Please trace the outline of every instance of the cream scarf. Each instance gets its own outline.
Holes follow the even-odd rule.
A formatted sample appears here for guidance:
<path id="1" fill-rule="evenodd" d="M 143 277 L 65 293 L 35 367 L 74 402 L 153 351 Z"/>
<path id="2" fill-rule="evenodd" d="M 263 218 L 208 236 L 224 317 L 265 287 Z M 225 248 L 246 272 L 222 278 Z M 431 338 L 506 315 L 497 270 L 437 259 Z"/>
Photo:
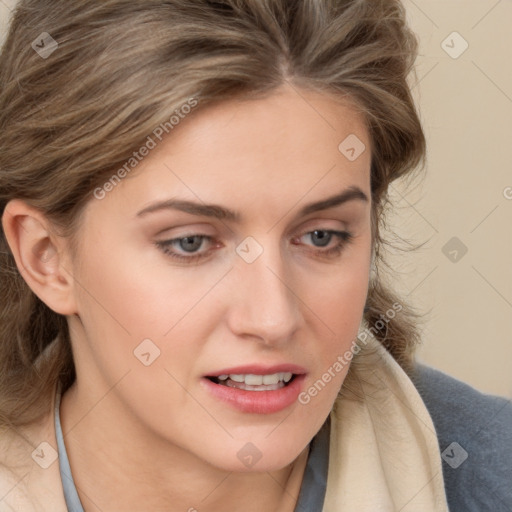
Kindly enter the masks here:
<path id="1" fill-rule="evenodd" d="M 328 480 L 323 512 L 447 512 L 448 508 L 444 488 L 441 460 L 436 432 L 431 417 L 412 381 L 383 346 L 371 336 L 352 363 L 351 374 L 342 388 L 344 393 L 336 400 L 331 416 L 331 429 Z"/>

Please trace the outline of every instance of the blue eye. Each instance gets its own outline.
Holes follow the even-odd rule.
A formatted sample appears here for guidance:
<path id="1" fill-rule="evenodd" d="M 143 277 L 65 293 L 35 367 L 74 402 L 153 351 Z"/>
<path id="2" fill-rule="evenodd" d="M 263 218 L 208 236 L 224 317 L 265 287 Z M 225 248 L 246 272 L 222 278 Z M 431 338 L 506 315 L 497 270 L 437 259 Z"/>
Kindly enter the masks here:
<path id="1" fill-rule="evenodd" d="M 196 252 L 203 244 L 205 240 L 212 242 L 213 238 L 209 236 L 205 235 L 194 234 L 189 236 L 164 241 L 156 242 L 156 245 L 166 254 L 175 259 L 189 262 L 196 261 L 208 255 L 208 253 L 202 253 L 196 254 Z M 184 253 L 177 252 L 172 248 L 184 251 Z"/>
<path id="2" fill-rule="evenodd" d="M 186 252 L 193 252 L 201 247 L 203 240 L 202 236 L 196 235 L 182 238 L 176 240 L 178 243 L 178 247 Z"/>
<path id="3" fill-rule="evenodd" d="M 195 234 L 186 236 L 169 240 L 155 242 L 155 244 L 160 250 L 173 259 L 187 263 L 195 262 L 208 257 L 212 251 L 199 251 L 207 241 L 208 245 L 213 245 L 215 241 L 213 237 L 207 235 Z M 353 239 L 353 235 L 346 231 L 341 231 L 317 229 L 304 234 L 296 239 L 300 240 L 305 237 L 310 237 L 314 247 L 323 248 L 319 250 L 313 250 L 312 252 L 321 257 L 335 257 L 340 254 L 346 245 Z M 334 238 L 335 244 L 331 247 L 327 249 L 323 249 L 331 244 Z"/>
<path id="4" fill-rule="evenodd" d="M 324 247 L 328 245 L 332 238 L 333 234 L 334 233 L 326 231 L 320 230 L 316 230 L 307 234 L 311 236 L 312 241 L 316 239 L 319 243 L 317 246 L 322 247 Z"/>
<path id="5" fill-rule="evenodd" d="M 353 235 L 346 231 L 325 230 L 319 229 L 304 234 L 299 238 L 309 236 L 315 247 L 327 247 L 334 238 L 336 239 L 335 245 L 327 250 L 313 251 L 320 256 L 338 256 L 347 244 L 348 245 L 353 239 Z"/>

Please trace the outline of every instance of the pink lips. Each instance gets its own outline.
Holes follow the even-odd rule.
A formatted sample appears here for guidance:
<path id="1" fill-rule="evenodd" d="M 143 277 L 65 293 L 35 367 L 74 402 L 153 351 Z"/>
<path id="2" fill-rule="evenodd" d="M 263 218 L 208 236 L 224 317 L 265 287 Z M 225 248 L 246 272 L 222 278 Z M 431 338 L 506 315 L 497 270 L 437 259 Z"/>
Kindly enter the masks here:
<path id="1" fill-rule="evenodd" d="M 220 375 L 239 374 L 265 375 L 283 372 L 293 373 L 294 377 L 289 383 L 280 389 L 268 391 L 249 391 L 218 384 L 205 377 L 200 380 L 208 392 L 221 401 L 242 412 L 260 414 L 269 414 L 278 412 L 287 408 L 296 402 L 302 389 L 306 374 L 305 369 L 296 365 L 282 364 L 268 367 L 260 365 L 247 365 L 223 369 L 209 374 L 208 377 L 216 377 Z"/>

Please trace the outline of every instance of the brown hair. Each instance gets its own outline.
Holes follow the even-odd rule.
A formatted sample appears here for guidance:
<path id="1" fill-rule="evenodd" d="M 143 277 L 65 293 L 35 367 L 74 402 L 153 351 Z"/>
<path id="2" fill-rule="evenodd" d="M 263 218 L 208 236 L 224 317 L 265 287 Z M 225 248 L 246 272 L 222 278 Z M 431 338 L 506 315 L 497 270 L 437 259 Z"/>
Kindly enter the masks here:
<path id="1" fill-rule="evenodd" d="M 284 83 L 336 95 L 349 95 L 364 113 L 372 143 L 371 188 L 373 205 L 372 224 L 376 271 L 370 283 L 364 319 L 370 327 L 377 325 L 383 313 L 397 303 L 402 306 L 394 318 L 374 334 L 406 370 L 411 368 L 413 348 L 419 338 L 416 312 L 394 293 L 379 273 L 383 262 L 381 232 L 389 202 L 388 187 L 397 178 L 410 175 L 425 159 L 425 139 L 407 80 L 416 58 L 417 40 L 406 24 L 404 8 L 398 0 L 101 0 L 57 0 L 49 3 L 36 0 L 21 0 L 16 8 L 0 58 L 0 214 L 10 199 L 18 198 L 39 209 L 72 241 L 84 205 L 93 198 L 93 191 L 102 185 L 142 146 L 152 132 L 192 98 L 197 98 L 200 107 L 241 95 L 245 98 L 263 97 Z M 25 425 L 48 413 L 50 393 L 58 380 L 66 390 L 76 378 L 66 317 L 51 311 L 29 288 L 17 268 L 2 230 L 0 238 L 0 425 Z M 31 44 L 45 31 L 59 44 L 53 53 L 42 58 Z"/>

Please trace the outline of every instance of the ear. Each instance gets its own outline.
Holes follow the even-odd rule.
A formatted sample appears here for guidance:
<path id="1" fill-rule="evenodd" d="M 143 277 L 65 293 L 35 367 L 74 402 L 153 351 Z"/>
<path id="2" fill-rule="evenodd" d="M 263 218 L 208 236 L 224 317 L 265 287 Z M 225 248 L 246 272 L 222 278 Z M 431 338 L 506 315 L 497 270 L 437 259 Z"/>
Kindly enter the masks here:
<path id="1" fill-rule="evenodd" d="M 56 235 L 51 224 L 41 212 L 20 200 L 12 200 L 6 205 L 2 219 L 3 230 L 8 244 L 13 254 L 19 271 L 31 290 L 51 309 L 57 313 L 64 315 L 72 315 L 76 313 L 76 304 L 74 298 L 74 281 L 71 274 L 65 269 L 70 269 L 70 262 L 66 244 L 64 239 Z"/>

